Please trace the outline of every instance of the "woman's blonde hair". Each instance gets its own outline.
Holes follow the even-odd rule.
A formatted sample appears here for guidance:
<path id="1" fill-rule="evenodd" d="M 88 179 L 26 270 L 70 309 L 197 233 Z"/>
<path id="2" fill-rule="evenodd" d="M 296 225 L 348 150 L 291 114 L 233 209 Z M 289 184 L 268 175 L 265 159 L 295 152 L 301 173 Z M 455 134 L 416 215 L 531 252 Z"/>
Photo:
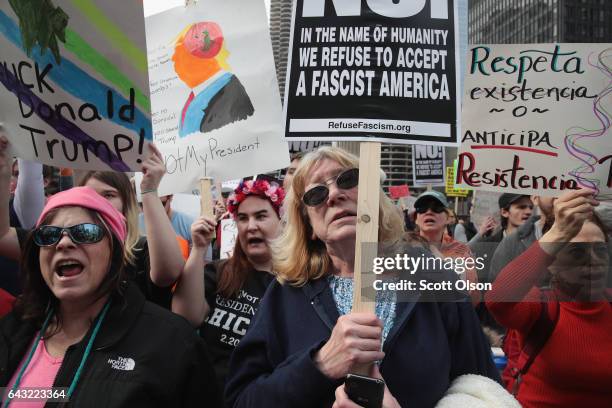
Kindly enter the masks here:
<path id="1" fill-rule="evenodd" d="M 280 283 L 288 283 L 294 286 L 301 286 L 310 280 L 318 279 L 328 274 L 331 269 L 331 259 L 327 253 L 326 245 L 317 238 L 313 238 L 313 231 L 302 198 L 308 181 L 307 177 L 313 168 L 323 160 L 328 159 L 336 162 L 345 168 L 359 168 L 359 159 L 355 156 L 340 148 L 324 146 L 304 156 L 294 175 L 292 186 L 285 199 L 285 217 L 286 225 L 280 236 L 271 245 L 274 270 Z M 400 240 L 404 232 L 404 221 L 399 210 L 384 193 L 381 187 L 380 192 L 379 217 L 379 242 L 394 242 Z M 379 169 L 365 169 L 371 171 L 379 171 Z"/>
<path id="2" fill-rule="evenodd" d="M 126 174 L 120 172 L 106 171 L 87 171 L 79 181 L 77 185 L 82 186 L 86 185 L 89 180 L 93 178 L 118 190 L 118 192 L 123 204 L 123 210 L 122 212 L 126 219 L 127 234 L 124 246 L 124 252 L 127 263 L 135 266 L 136 260 L 136 251 L 138 251 L 138 242 L 140 238 L 138 220 L 138 206 L 135 193 L 130 180 Z"/>

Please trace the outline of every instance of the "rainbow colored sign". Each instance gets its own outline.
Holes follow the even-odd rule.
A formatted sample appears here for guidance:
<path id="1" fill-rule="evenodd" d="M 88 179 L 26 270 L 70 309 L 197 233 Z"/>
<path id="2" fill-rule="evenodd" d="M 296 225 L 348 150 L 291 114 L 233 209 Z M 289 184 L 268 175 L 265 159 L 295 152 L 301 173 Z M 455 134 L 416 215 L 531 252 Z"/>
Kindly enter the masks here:
<path id="1" fill-rule="evenodd" d="M 47 2 L 28 0 L 11 0 L 0 3 L 0 119 L 8 130 L 14 155 L 48 164 L 75 168 L 124 171 L 137 170 L 146 153 L 145 144 L 152 139 L 150 103 L 143 6 L 140 0 L 127 0 L 120 3 L 106 0 L 54 0 Z"/>

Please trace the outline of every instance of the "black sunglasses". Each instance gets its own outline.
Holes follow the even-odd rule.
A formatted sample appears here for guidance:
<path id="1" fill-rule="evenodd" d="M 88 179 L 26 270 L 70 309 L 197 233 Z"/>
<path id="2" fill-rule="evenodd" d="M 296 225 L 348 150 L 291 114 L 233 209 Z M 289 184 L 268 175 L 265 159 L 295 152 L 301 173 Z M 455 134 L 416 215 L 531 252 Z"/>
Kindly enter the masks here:
<path id="1" fill-rule="evenodd" d="M 105 234 L 104 229 L 99 225 L 91 223 L 84 223 L 65 228 L 48 225 L 44 225 L 36 229 L 33 236 L 34 242 L 39 246 L 52 246 L 57 244 L 62 237 L 65 230 L 74 244 L 92 244 L 101 241 Z"/>
<path id="2" fill-rule="evenodd" d="M 304 193 L 302 200 L 305 205 L 310 206 L 317 206 L 323 203 L 329 197 L 329 190 L 328 185 L 335 181 L 338 188 L 346 190 L 356 187 L 359 181 L 359 169 L 355 168 L 351 168 L 342 172 L 335 176 L 325 181 L 321 184 L 313 187 Z"/>
<path id="3" fill-rule="evenodd" d="M 420 214 L 424 214 L 425 213 L 430 209 L 435 213 L 442 213 L 446 211 L 446 207 L 440 204 L 433 203 L 429 203 L 429 204 L 420 205 L 415 207 L 415 209 L 416 213 Z"/>

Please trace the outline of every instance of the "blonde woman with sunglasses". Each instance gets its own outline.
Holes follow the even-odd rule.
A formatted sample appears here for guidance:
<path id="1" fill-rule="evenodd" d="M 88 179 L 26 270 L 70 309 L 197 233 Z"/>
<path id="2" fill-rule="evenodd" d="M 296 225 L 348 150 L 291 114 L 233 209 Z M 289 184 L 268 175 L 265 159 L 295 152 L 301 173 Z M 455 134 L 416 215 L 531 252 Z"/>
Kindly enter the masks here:
<path id="1" fill-rule="evenodd" d="M 379 169 L 358 169 L 358 159 L 340 148 L 324 147 L 305 156 L 296 171 L 285 202 L 287 222 L 285 230 L 273 245 L 272 258 L 276 279 L 266 292 L 254 321 L 232 356 L 226 391 L 226 404 L 233 407 L 321 407 L 358 406 L 347 400 L 343 383 L 353 364 L 371 364 L 379 361 L 370 375 L 384 380 L 384 407 L 432 407 L 442 398 L 452 381 L 463 374 L 470 373 L 499 378 L 470 302 L 447 303 L 402 301 L 398 294 L 383 290 L 376 295 L 376 313 L 351 313 L 357 215 L 358 179 L 359 171 L 379 171 Z M 414 256 L 429 252 L 404 242 L 403 220 L 399 211 L 380 190 L 379 243 L 391 244 Z"/>

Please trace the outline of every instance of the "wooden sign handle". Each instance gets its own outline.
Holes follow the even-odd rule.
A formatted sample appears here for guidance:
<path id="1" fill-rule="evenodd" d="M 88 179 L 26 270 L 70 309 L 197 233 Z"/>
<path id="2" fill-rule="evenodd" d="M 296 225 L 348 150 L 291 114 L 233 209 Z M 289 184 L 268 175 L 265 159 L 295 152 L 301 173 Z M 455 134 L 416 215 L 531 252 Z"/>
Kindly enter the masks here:
<path id="1" fill-rule="evenodd" d="M 205 177 L 200 180 L 200 189 L 201 199 L 200 204 L 201 210 L 200 214 L 209 217 L 214 217 L 213 207 L 212 192 L 212 178 Z"/>
<path id="2" fill-rule="evenodd" d="M 200 214 L 210 218 L 214 218 L 214 213 L 212 195 L 212 178 L 208 177 L 200 179 L 200 192 L 201 196 L 200 205 L 201 210 Z M 215 234 L 214 231 L 212 234 L 213 238 Z"/>
<path id="3" fill-rule="evenodd" d="M 373 285 L 375 275 L 372 272 L 373 259 L 377 256 L 379 219 L 380 183 L 380 164 L 381 144 L 377 142 L 360 142 L 359 185 L 355 250 L 355 257 L 353 283 L 353 312 L 375 312 L 375 292 Z M 352 366 L 351 372 L 358 374 L 369 376 L 371 372 L 372 364 Z"/>

